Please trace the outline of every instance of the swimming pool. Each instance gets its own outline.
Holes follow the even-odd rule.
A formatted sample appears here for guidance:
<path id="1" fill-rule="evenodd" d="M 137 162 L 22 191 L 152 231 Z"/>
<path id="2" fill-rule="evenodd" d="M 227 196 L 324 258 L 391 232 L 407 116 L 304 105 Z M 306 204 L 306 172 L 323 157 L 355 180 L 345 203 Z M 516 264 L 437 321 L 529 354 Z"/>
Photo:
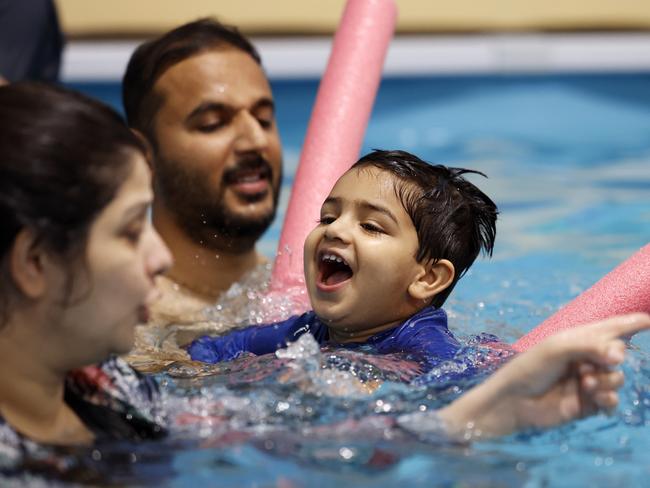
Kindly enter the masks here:
<path id="1" fill-rule="evenodd" d="M 382 84 L 363 149 L 401 147 L 429 160 L 476 169 L 488 174 L 489 180 L 472 178 L 496 201 L 501 210 L 494 259 L 477 263 L 457 287 L 448 306 L 451 329 L 464 337 L 487 331 L 509 341 L 520 336 L 650 240 L 650 73 L 579 75 L 500 75 L 388 78 Z M 348 436 L 307 438 L 294 433 L 306 425 L 316 427 L 372 412 L 389 415 L 411 409 L 432 408 L 454 391 L 427 390 L 389 381 L 370 397 L 323 395 L 322 385 L 297 394 L 296 382 L 278 383 L 278 370 L 292 371 L 292 360 L 307 372 L 314 367 L 313 356 L 280 362 L 274 358 L 241 362 L 194 380 L 163 378 L 172 390 L 200 394 L 213 400 L 221 399 L 235 425 L 259 424 L 288 426 L 294 434 L 274 435 L 272 427 L 265 441 L 220 437 L 216 424 L 204 425 L 203 448 L 182 438 L 155 446 L 116 446 L 103 448 L 103 460 L 112 459 L 111 475 L 114 479 L 169 486 L 331 486 L 337 483 L 358 486 L 448 486 L 581 486 L 644 485 L 650 472 L 646 459 L 650 448 L 650 373 L 647 360 L 650 336 L 635 338 L 637 349 L 626 366 L 629 376 L 620 410 L 611 417 L 597 417 L 542 434 L 527 434 L 465 448 L 401 440 L 377 442 Z M 273 256 L 291 182 L 317 86 L 317 80 L 278 80 L 273 82 L 286 165 L 280 216 L 260 245 L 266 255 Z M 87 84 L 75 86 L 119 106 L 119 87 L 115 84 Z M 362 358 L 342 358 L 326 354 L 322 359 L 333 372 L 353 366 L 361 371 Z"/>

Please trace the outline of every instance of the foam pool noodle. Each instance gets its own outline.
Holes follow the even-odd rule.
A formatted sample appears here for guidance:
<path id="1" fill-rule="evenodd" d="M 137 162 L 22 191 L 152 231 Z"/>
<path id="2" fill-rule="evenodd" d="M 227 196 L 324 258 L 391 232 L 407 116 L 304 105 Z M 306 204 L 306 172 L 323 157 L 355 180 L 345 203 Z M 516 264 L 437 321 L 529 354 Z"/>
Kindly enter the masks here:
<path id="1" fill-rule="evenodd" d="M 303 266 L 303 247 L 306 236 L 314 226 L 320 214 L 320 207 L 336 181 L 358 158 L 365 132 L 381 77 L 385 56 L 395 28 L 397 10 L 393 0 L 348 0 L 334 39 L 328 64 L 320 84 L 311 118 L 308 127 L 285 218 L 271 280 L 271 294 L 289 290 L 304 289 Z M 302 305 L 296 308 L 304 308 L 308 305 L 306 295 L 303 291 Z"/>
<path id="2" fill-rule="evenodd" d="M 518 351 L 524 351 L 549 336 L 562 330 L 617 315 L 635 312 L 650 312 L 650 244 L 647 244 L 637 252 L 601 279 L 595 284 L 516 342 L 512 347 Z"/>

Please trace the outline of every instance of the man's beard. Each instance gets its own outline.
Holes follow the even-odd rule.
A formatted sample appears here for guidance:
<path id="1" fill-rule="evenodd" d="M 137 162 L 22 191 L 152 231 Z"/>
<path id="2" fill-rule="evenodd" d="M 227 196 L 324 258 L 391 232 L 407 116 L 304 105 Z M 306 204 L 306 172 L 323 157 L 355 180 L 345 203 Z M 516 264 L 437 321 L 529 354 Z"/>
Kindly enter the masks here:
<path id="1" fill-rule="evenodd" d="M 276 213 L 281 179 L 281 167 L 277 185 L 274 185 L 273 171 L 269 163 L 259 155 L 239 160 L 235 166 L 224 170 L 219 188 L 215 189 L 209 186 L 209 177 L 201 172 L 189 170 L 180 163 L 160 158 L 156 159 L 154 178 L 157 192 L 176 222 L 192 240 L 210 249 L 232 253 L 244 253 L 254 247 L 256 242 L 272 223 Z M 247 169 L 261 169 L 263 177 L 269 180 L 273 198 L 272 208 L 266 214 L 255 217 L 239 215 L 229 209 L 224 200 L 227 185 L 235 180 L 237 172 Z M 261 197 L 251 196 L 251 203 Z"/>

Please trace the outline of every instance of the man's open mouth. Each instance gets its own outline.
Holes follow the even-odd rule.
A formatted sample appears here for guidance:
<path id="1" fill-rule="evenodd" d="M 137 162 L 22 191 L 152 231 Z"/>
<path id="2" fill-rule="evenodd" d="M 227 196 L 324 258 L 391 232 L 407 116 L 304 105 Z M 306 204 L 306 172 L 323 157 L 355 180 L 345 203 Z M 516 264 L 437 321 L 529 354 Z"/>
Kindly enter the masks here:
<path id="1" fill-rule="evenodd" d="M 271 168 L 265 160 L 260 159 L 241 163 L 237 166 L 226 171 L 223 177 L 225 183 L 242 196 L 248 196 L 253 197 L 265 194 L 269 190 L 272 174 Z"/>
<path id="2" fill-rule="evenodd" d="M 348 280 L 353 276 L 353 272 L 348 263 L 342 257 L 330 252 L 324 252 L 319 255 L 318 264 L 318 275 L 317 284 L 322 288 L 336 287 Z"/>

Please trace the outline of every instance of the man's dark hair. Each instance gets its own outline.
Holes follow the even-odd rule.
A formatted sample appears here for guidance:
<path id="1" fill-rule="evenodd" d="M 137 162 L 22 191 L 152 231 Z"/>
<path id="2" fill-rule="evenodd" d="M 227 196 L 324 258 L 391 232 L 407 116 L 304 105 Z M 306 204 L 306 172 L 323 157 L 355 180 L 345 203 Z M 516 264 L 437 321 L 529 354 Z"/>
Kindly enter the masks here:
<path id="1" fill-rule="evenodd" d="M 153 87 L 162 74 L 172 66 L 190 57 L 209 50 L 222 47 L 229 47 L 240 50 L 250 55 L 261 66 L 261 59 L 256 49 L 239 31 L 236 27 L 225 25 L 212 18 L 204 18 L 180 26 L 157 38 L 141 44 L 131 56 L 122 83 L 122 98 L 128 125 L 142 132 L 155 144 L 151 127 L 154 117 L 162 102 L 161 98 L 153 93 Z"/>
<path id="2" fill-rule="evenodd" d="M 441 259 L 447 259 L 453 263 L 456 273 L 452 284 L 433 299 L 432 306 L 441 307 L 458 281 L 470 267 L 481 251 L 491 257 L 496 235 L 496 222 L 498 211 L 496 204 L 474 185 L 461 176 L 470 172 L 486 176 L 478 171 L 430 164 L 407 152 L 375 150 L 359 159 L 351 168 L 359 170 L 369 167 L 375 167 L 396 176 L 395 192 L 412 221 L 417 233 L 419 244 L 416 260 L 420 262 L 431 259 L 435 262 Z"/>

